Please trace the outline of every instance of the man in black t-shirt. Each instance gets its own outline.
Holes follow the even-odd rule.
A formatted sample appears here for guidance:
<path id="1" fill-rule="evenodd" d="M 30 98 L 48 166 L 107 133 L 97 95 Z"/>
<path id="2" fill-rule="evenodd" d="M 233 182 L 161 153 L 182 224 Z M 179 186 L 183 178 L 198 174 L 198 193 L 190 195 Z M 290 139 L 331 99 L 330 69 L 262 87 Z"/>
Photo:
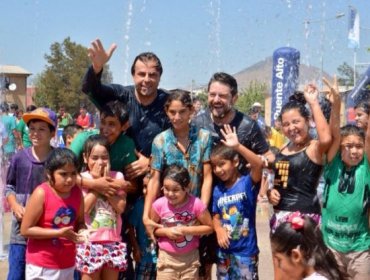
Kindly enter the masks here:
<path id="1" fill-rule="evenodd" d="M 134 140 L 138 153 L 138 160 L 129 165 L 124 175 L 131 179 L 144 175 L 148 171 L 151 148 L 152 141 L 156 135 L 170 127 L 170 124 L 164 111 L 164 104 L 167 98 L 167 94 L 164 90 L 158 89 L 159 82 L 163 71 L 161 63 L 158 57 L 153 53 L 148 52 L 139 54 L 135 59 L 131 68 L 131 72 L 134 83 L 132 86 L 124 86 L 117 84 L 102 85 L 101 78 L 104 65 L 108 62 L 117 46 L 114 44 L 106 51 L 99 39 L 93 41 L 89 51 L 89 56 L 92 62 L 92 66 L 88 70 L 84 77 L 82 91 L 88 95 L 92 101 L 97 107 L 101 107 L 109 101 L 114 100 L 119 100 L 126 105 L 126 109 L 129 113 L 129 127 L 126 133 Z"/>
<path id="2" fill-rule="evenodd" d="M 200 128 L 203 128 L 211 131 L 214 143 L 218 143 L 222 137 L 220 130 L 226 124 L 236 128 L 237 135 L 240 143 L 257 154 L 265 156 L 269 161 L 273 161 L 273 155 L 269 150 L 269 146 L 257 122 L 253 120 L 248 116 L 234 108 L 234 105 L 237 99 L 237 83 L 234 77 L 226 73 L 218 72 L 213 75 L 208 84 L 208 109 L 193 119 L 193 124 Z M 245 162 L 240 166 L 242 173 L 246 172 Z"/>

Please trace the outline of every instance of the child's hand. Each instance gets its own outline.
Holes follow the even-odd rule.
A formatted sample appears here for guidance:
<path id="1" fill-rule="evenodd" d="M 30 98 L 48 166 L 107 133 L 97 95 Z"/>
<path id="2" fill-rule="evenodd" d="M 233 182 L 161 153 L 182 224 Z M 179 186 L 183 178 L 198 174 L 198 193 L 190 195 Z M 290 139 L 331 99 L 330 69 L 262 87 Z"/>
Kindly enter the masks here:
<path id="1" fill-rule="evenodd" d="M 23 218 L 25 210 L 25 208 L 21 205 L 17 203 L 15 203 L 15 204 L 12 208 L 13 213 L 15 217 L 18 221 L 21 221 Z"/>
<path id="2" fill-rule="evenodd" d="M 336 102 L 340 101 L 340 95 L 338 87 L 337 79 L 336 75 L 334 75 L 334 79 L 332 85 L 324 76 L 322 79 L 325 85 L 327 86 L 328 90 L 324 91 L 325 94 L 326 92 L 326 97 L 332 105 L 335 101 Z"/>
<path id="3" fill-rule="evenodd" d="M 226 146 L 233 148 L 237 147 L 239 144 L 238 138 L 236 133 L 236 129 L 234 126 L 232 130 L 230 126 L 231 125 L 225 124 L 223 129 L 221 129 L 221 134 L 223 135 L 224 139 L 221 139 L 221 142 Z"/>
<path id="4" fill-rule="evenodd" d="M 268 196 L 268 199 L 270 203 L 274 206 L 278 205 L 278 204 L 280 201 L 280 194 L 277 189 L 273 189 L 267 192 Z"/>
<path id="5" fill-rule="evenodd" d="M 320 102 L 319 101 L 318 99 L 319 93 L 316 86 L 313 84 L 309 84 L 305 86 L 304 93 L 304 97 L 307 103 L 310 105 Z"/>
<path id="6" fill-rule="evenodd" d="M 166 232 L 166 236 L 170 239 L 172 240 L 176 240 L 181 237 L 183 236 L 183 235 L 180 230 L 175 227 L 170 227 L 172 228 L 168 228 Z"/>
<path id="7" fill-rule="evenodd" d="M 58 237 L 63 237 L 67 239 L 76 243 L 80 242 L 79 241 L 79 236 L 74 230 L 73 226 L 68 226 L 70 227 L 64 227 L 57 230 L 58 232 Z"/>
<path id="8" fill-rule="evenodd" d="M 89 240 L 91 233 L 98 231 L 95 229 L 81 229 L 80 231 L 79 229 L 78 236 L 78 241 L 76 242 L 83 243 L 87 243 Z"/>
<path id="9" fill-rule="evenodd" d="M 221 227 L 220 228 L 216 230 L 217 239 L 218 243 L 221 248 L 226 249 L 229 247 L 230 243 L 231 236 L 230 234 L 225 228 Z"/>

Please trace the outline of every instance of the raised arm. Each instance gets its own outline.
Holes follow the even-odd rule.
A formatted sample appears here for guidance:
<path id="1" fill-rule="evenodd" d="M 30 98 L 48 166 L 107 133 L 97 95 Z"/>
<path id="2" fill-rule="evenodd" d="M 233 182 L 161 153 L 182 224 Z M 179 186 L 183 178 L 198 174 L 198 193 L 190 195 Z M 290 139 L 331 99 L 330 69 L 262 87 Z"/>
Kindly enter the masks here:
<path id="1" fill-rule="evenodd" d="M 314 150 L 318 152 L 317 156 L 321 159 L 323 154 L 327 152 L 331 144 L 331 135 L 330 128 L 321 109 L 319 102 L 319 93 L 315 85 L 310 84 L 305 87 L 304 96 L 306 101 L 310 107 L 312 114 L 314 122 L 315 122 L 318 135 L 317 149 Z"/>
<path id="2" fill-rule="evenodd" d="M 256 183 L 261 181 L 262 174 L 263 162 L 260 156 L 259 156 L 241 144 L 239 142 L 236 132 L 236 128 L 231 129 L 230 125 L 224 125 L 224 128 L 220 130 L 223 136 L 225 138 L 221 140 L 223 144 L 234 149 L 238 153 L 249 162 L 251 169 L 250 176 L 251 174 L 252 181 Z"/>
<path id="3" fill-rule="evenodd" d="M 327 94 L 327 98 L 331 104 L 331 111 L 329 125 L 330 123 L 330 129 L 332 137 L 332 143 L 327 153 L 327 161 L 330 162 L 333 160 L 339 149 L 340 145 L 340 114 L 341 102 L 336 75 L 332 84 L 325 78 L 323 78 L 323 81 L 329 90 Z"/>
<path id="4" fill-rule="evenodd" d="M 108 62 L 111 57 L 117 46 L 116 44 L 112 44 L 108 50 L 107 52 L 99 39 L 95 39 L 91 44 L 90 48 L 88 48 L 88 55 L 92 63 L 93 69 L 95 73 L 96 74 L 100 73 L 103 69 L 104 65 Z"/>

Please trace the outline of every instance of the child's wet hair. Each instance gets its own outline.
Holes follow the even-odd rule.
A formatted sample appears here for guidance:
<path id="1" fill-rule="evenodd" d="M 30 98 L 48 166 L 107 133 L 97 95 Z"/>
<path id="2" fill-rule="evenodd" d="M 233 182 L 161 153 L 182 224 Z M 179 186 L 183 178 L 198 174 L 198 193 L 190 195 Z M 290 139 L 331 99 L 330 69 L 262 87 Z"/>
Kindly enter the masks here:
<path id="1" fill-rule="evenodd" d="M 301 252 L 307 264 L 312 264 L 317 272 L 331 279 L 343 279 L 339 270 L 339 268 L 334 256 L 330 250 L 326 246 L 323 240 L 322 234 L 320 229 L 316 222 L 311 218 L 307 216 L 301 218 L 305 221 L 301 227 L 295 228 L 294 227 L 291 222 L 284 222 L 277 227 L 274 233 L 271 233 L 271 243 L 275 252 L 284 254 L 290 257 L 293 249 L 299 249 Z"/>
<path id="2" fill-rule="evenodd" d="M 360 137 L 364 142 L 365 140 L 365 131 L 361 128 L 360 128 L 353 124 L 349 124 L 344 126 L 340 129 L 341 140 L 342 140 L 346 137 L 352 135 Z"/>
<path id="3" fill-rule="evenodd" d="M 370 105 L 369 101 L 361 101 L 355 105 L 354 109 L 362 109 L 368 116 L 370 113 Z"/>
<path id="4" fill-rule="evenodd" d="M 88 137 L 84 145 L 84 149 L 83 147 L 85 157 L 88 158 L 90 155 L 93 149 L 96 145 L 100 145 L 105 147 L 109 154 L 110 146 L 107 138 L 101 135 L 97 134 L 96 135 L 92 135 Z"/>
<path id="5" fill-rule="evenodd" d="M 109 117 L 117 117 L 117 118 L 122 126 L 123 125 L 128 121 L 129 117 L 129 115 L 125 104 L 117 100 L 113 101 L 110 101 L 105 104 L 100 110 L 100 118 Z"/>
<path id="6" fill-rule="evenodd" d="M 282 115 L 286 112 L 296 109 L 300 114 L 300 115 L 308 121 L 310 117 L 310 113 L 306 106 L 305 107 L 306 101 L 304 100 L 303 93 L 299 92 L 296 92 L 296 93 L 292 95 L 287 103 L 283 105 L 279 118 L 281 121 L 282 119 Z"/>
<path id="7" fill-rule="evenodd" d="M 62 136 L 64 143 L 67 143 L 67 136 L 73 137 L 77 132 L 82 131 L 83 131 L 83 127 L 77 124 L 68 124 L 70 125 L 66 125 L 63 130 Z"/>
<path id="8" fill-rule="evenodd" d="M 52 183 L 54 183 L 54 172 L 59 169 L 63 168 L 66 164 L 71 164 L 75 166 L 77 172 L 79 172 L 80 167 L 79 164 L 78 160 L 74 153 L 69 149 L 65 148 L 54 148 L 50 153 L 48 157 L 45 162 L 45 171 L 47 175 L 48 175 L 51 182 Z"/>
<path id="9" fill-rule="evenodd" d="M 193 107 L 193 103 L 191 99 L 190 92 L 184 90 L 178 89 L 174 90 L 169 91 L 170 94 L 168 96 L 164 106 L 164 109 L 167 111 L 172 101 L 179 101 L 186 107 L 190 109 Z"/>
<path id="10" fill-rule="evenodd" d="M 179 184 L 182 188 L 182 189 L 186 189 L 188 186 L 190 182 L 190 177 L 189 173 L 187 169 L 181 166 L 175 164 L 169 166 L 164 170 L 163 175 L 163 180 L 168 179 L 170 179 Z"/>
<path id="11" fill-rule="evenodd" d="M 238 153 L 233 149 L 227 146 L 226 146 L 221 142 L 220 142 L 216 144 L 212 149 L 210 157 L 212 158 L 215 157 L 219 157 L 226 160 L 232 160 L 230 161 L 237 159 L 238 155 Z"/>

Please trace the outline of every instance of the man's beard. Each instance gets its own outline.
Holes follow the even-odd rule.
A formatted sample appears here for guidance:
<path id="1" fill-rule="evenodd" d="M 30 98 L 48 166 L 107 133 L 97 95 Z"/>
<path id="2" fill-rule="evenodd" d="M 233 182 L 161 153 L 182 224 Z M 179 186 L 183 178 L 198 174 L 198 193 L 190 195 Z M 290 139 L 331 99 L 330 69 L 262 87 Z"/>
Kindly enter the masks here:
<path id="1" fill-rule="evenodd" d="M 219 119 L 223 119 L 233 108 L 234 107 L 230 104 L 229 104 L 221 115 L 217 115 L 217 116 L 212 113 L 213 117 Z M 213 110 L 212 111 L 213 113 Z"/>

